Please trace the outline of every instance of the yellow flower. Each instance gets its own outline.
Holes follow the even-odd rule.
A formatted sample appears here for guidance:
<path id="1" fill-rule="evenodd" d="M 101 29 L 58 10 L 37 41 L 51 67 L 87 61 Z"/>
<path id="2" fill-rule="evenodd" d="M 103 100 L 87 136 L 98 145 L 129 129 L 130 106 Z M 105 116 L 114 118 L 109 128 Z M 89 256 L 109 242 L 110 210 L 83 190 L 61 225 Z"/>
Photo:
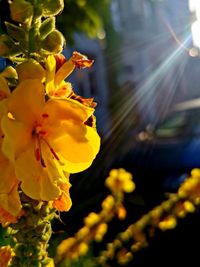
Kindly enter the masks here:
<path id="1" fill-rule="evenodd" d="M 159 221 L 158 227 L 162 230 L 164 231 L 170 229 L 174 229 L 177 225 L 177 221 L 175 217 L 171 215 L 165 218 L 165 219 L 160 222 Z"/>
<path id="2" fill-rule="evenodd" d="M 48 95 L 56 97 L 68 97 L 72 92 L 72 88 L 71 83 L 63 81 L 74 71 L 75 67 L 80 68 L 92 67 L 93 61 L 94 60 L 90 60 L 85 56 L 77 52 L 73 52 L 73 55 L 67 62 L 63 55 L 57 55 L 55 56 L 51 55 L 47 57 L 46 64 L 47 73 L 46 80 L 46 91 Z"/>
<path id="3" fill-rule="evenodd" d="M 107 231 L 108 227 L 109 226 L 105 223 L 100 223 L 95 230 L 96 230 L 94 238 L 96 242 L 100 242 L 104 239 L 103 238 Z"/>
<path id="4" fill-rule="evenodd" d="M 88 216 L 84 218 L 84 222 L 85 226 L 89 227 L 93 227 L 95 225 L 100 221 L 100 217 L 97 213 L 91 212 Z"/>
<path id="5" fill-rule="evenodd" d="M 0 222 L 4 225 L 7 223 L 16 221 L 16 217 L 20 215 L 21 209 L 21 205 L 19 196 L 18 191 L 18 186 L 19 182 L 15 175 L 14 165 L 5 156 L 0 149 L 0 171 L 1 175 L 0 184 Z M 7 112 L 7 97 L 11 94 L 5 78 L 2 72 L 0 75 L 0 123 L 2 118 Z M 0 125 L 0 148 L 2 145 L 3 139 L 5 138 Z"/>
<path id="6" fill-rule="evenodd" d="M 8 115 L 4 115 L 2 122 L 2 128 L 4 135 L 2 149 L 7 158 L 11 160 L 15 166 L 16 177 L 21 181 L 21 187 L 24 192 L 33 199 L 44 200 L 48 201 L 56 199 L 61 193 L 60 185 L 66 182 L 65 172 L 70 173 L 74 173 L 82 171 L 89 167 L 94 159 L 99 150 L 100 143 L 100 139 L 95 129 L 87 125 L 87 120 L 93 114 L 94 109 L 86 106 L 72 99 L 51 99 L 45 100 L 45 93 L 44 86 L 40 80 L 34 79 L 28 79 L 21 82 L 12 93 L 8 100 Z"/>
<path id="7" fill-rule="evenodd" d="M 105 182 L 106 186 L 113 192 L 117 193 L 120 192 L 124 192 L 128 193 L 132 192 L 135 188 L 135 185 L 133 181 L 132 180 L 132 175 L 128 172 L 127 172 L 123 169 L 115 169 L 111 170 Z"/>

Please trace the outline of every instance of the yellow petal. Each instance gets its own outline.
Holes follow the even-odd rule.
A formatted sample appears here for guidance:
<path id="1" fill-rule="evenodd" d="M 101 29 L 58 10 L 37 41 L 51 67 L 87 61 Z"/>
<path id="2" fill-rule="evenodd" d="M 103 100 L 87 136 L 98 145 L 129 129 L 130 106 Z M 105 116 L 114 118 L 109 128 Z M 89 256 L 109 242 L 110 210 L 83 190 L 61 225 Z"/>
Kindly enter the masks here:
<path id="1" fill-rule="evenodd" d="M 39 115 L 40 114 L 45 102 L 44 93 L 44 87 L 42 83 L 38 80 L 36 79 L 29 79 L 31 80 L 26 80 L 21 82 L 13 92 L 10 97 L 8 103 L 8 112 L 11 112 L 15 119 L 16 119 L 28 125 L 33 125 L 36 119 Z"/>
<path id="2" fill-rule="evenodd" d="M 71 58 L 63 64 L 58 70 L 55 75 L 55 84 L 56 86 L 60 84 L 62 80 L 63 81 L 66 78 L 72 73 L 75 68 L 75 66 L 71 59 L 73 58 Z"/>
<path id="3" fill-rule="evenodd" d="M 56 61 L 53 55 L 51 55 L 47 57 L 46 62 L 46 67 L 47 71 L 46 78 L 46 86 L 45 88 L 48 95 L 49 93 L 49 95 L 53 94 L 54 90 L 55 90 L 55 86 L 54 81 L 56 69 Z"/>
<path id="4" fill-rule="evenodd" d="M 0 75 L 0 101 L 5 98 L 7 98 L 10 94 L 10 90 L 7 83 L 6 79 L 4 78 Z"/>
<path id="5" fill-rule="evenodd" d="M 22 208 L 19 196 L 18 189 L 18 182 L 16 182 L 16 183 L 12 188 L 7 194 L 0 193 L 0 205 L 2 208 L 13 216 L 18 216 Z"/>
<path id="6" fill-rule="evenodd" d="M 73 125 L 70 127 L 66 127 L 66 134 L 52 140 L 52 146 L 55 150 L 64 166 L 63 167 L 64 170 L 70 173 L 74 173 L 82 171 L 89 167 L 92 163 L 98 152 L 100 147 L 100 138 L 97 132 L 92 128 L 88 126 L 83 125 L 81 126 Z"/>
<path id="7" fill-rule="evenodd" d="M 18 121 L 8 118 L 8 116 L 4 116 L 1 123 L 3 134 L 4 132 L 4 137 L 2 141 L 2 150 L 5 155 L 9 159 L 13 162 L 14 162 L 19 153 L 23 151 L 29 142 L 32 137 L 30 128 Z"/>
<path id="8" fill-rule="evenodd" d="M 0 194 L 6 194 L 10 192 L 12 188 L 16 183 L 17 180 L 16 179 L 14 170 L 14 166 L 7 158 L 0 154 L 0 171 L 1 175 L 0 184 Z"/>
<path id="9" fill-rule="evenodd" d="M 34 156 L 34 144 L 30 144 L 25 151 L 21 153 L 16 160 L 15 166 L 16 170 L 16 174 L 18 178 L 22 181 L 21 187 L 25 194 L 34 199 L 48 201 L 53 200 L 61 194 L 60 190 L 56 184 L 49 176 L 50 172 L 54 177 L 54 179 L 59 179 L 59 173 L 54 170 L 54 174 L 58 174 L 54 176 L 50 170 L 49 161 L 46 156 L 44 160 L 46 167 L 42 166 L 41 162 L 36 160 Z M 45 150 L 43 154 L 45 155 Z"/>
<path id="10" fill-rule="evenodd" d="M 63 98 L 65 99 L 71 95 L 73 91 L 72 88 L 72 84 L 68 82 L 62 81 L 59 85 L 59 86 L 55 88 L 52 95 L 50 96 L 52 97 L 59 98 Z"/>
<path id="11" fill-rule="evenodd" d="M 84 122 L 94 113 L 94 109 L 89 107 L 87 107 L 75 100 L 69 99 L 50 99 L 46 104 L 44 108 L 43 113 L 47 113 L 49 116 L 49 121 L 52 125 L 56 123 L 56 121 L 60 121 L 64 120 L 80 122 Z"/>
<path id="12" fill-rule="evenodd" d="M 3 117 L 3 116 L 7 114 L 8 112 L 7 106 L 8 100 L 6 97 L 5 99 L 1 100 L 0 103 L 0 121 Z"/>
<path id="13" fill-rule="evenodd" d="M 71 184 L 70 183 L 66 183 L 61 186 L 60 187 L 62 192 L 60 196 L 53 202 L 53 207 L 60 211 L 67 211 L 71 208 L 72 204 L 71 197 L 70 199 L 69 189 L 71 186 Z"/>

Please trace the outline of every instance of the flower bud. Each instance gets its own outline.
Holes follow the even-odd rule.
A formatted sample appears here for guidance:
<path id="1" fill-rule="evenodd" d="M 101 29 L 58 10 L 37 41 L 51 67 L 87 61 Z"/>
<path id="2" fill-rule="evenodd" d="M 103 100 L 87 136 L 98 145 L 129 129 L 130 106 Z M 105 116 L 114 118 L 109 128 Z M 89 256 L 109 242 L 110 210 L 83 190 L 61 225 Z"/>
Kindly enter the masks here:
<path id="1" fill-rule="evenodd" d="M 47 35 L 49 35 L 55 28 L 55 17 L 52 17 L 45 19 L 42 23 L 39 30 L 40 32 L 40 38 L 43 39 L 47 37 Z"/>
<path id="2" fill-rule="evenodd" d="M 24 0 L 13 0 L 10 5 L 10 9 L 11 17 L 14 21 L 21 23 L 25 23 L 29 22 L 33 15 L 33 6 L 28 2 Z"/>
<path id="3" fill-rule="evenodd" d="M 42 44 L 42 48 L 46 50 L 51 53 L 58 53 L 62 52 L 64 44 L 64 38 L 62 34 L 57 30 L 53 30 L 43 41 Z"/>
<path id="4" fill-rule="evenodd" d="M 62 0 L 53 0 L 55 1 L 47 0 L 42 0 L 38 2 L 41 2 L 40 7 L 42 11 L 43 16 L 54 16 L 61 12 L 63 10 L 64 6 L 64 1 Z"/>

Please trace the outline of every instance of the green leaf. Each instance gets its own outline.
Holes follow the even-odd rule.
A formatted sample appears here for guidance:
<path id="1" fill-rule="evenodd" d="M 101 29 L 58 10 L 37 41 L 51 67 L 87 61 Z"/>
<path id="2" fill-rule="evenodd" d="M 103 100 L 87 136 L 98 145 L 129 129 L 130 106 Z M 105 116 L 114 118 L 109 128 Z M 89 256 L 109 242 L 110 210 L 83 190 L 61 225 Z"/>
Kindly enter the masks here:
<path id="1" fill-rule="evenodd" d="M 7 22 L 5 22 L 6 27 L 8 35 L 13 39 L 16 41 L 20 41 L 19 42 L 22 40 L 25 40 L 25 35 L 26 37 L 25 31 L 21 28 L 11 23 Z"/>

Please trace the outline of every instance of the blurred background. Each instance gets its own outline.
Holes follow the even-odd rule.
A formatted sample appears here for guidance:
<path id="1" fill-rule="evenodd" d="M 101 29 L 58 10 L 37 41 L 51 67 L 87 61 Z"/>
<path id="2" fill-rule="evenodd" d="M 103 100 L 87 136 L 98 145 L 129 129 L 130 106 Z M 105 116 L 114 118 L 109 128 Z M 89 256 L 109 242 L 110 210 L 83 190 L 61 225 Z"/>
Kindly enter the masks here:
<path id="1" fill-rule="evenodd" d="M 66 0 L 64 12 L 57 18 L 58 26 L 65 35 L 67 42 L 67 47 L 63 54 L 69 56 L 75 49 L 95 60 L 93 67 L 86 70 L 76 70 L 70 78 L 76 93 L 88 97 L 93 97 L 98 104 L 95 113 L 97 120 L 97 129 L 102 138 L 102 143 L 100 152 L 90 168 L 84 172 L 71 176 L 72 187 L 71 194 L 74 205 L 68 214 L 62 216 L 66 224 L 65 229 L 73 232 L 83 224 L 80 218 L 88 214 L 90 210 L 98 211 L 101 202 L 107 193 L 103 183 L 108 174 L 110 169 L 122 167 L 131 172 L 136 183 L 136 192 L 127 196 L 126 205 L 129 214 L 126 221 L 118 223 L 115 233 L 137 219 L 145 212 L 162 201 L 166 196 L 166 192 L 175 192 L 180 184 L 189 174 L 192 168 L 200 167 L 200 37 L 200 2 L 196 0 L 106 0 L 93 1 L 79 0 L 74 1 Z M 195 250 L 194 243 L 200 235 L 198 214 L 188 219 L 172 234 L 158 235 L 148 251 L 143 252 L 130 266 L 145 266 L 150 261 L 155 265 L 161 266 L 156 255 L 160 254 L 166 262 L 179 260 L 179 264 L 187 259 L 195 259 Z"/>
<path id="2" fill-rule="evenodd" d="M 68 58 L 75 49 L 96 61 L 91 69 L 77 70 L 70 77 L 75 93 L 87 98 L 92 97 L 98 103 L 95 113 L 97 120 L 97 129 L 102 139 L 101 150 L 90 168 L 82 173 L 71 175 L 71 193 L 73 204 L 72 209 L 66 214 L 61 214 L 62 223 L 55 222 L 55 230 L 62 229 L 72 235 L 82 224 L 82 218 L 90 212 L 99 210 L 101 202 L 108 193 L 104 186 L 104 181 L 111 169 L 122 167 L 131 172 L 136 183 L 136 191 L 126 197 L 126 206 L 129 214 L 126 220 L 115 225 L 112 231 L 114 235 L 130 223 L 134 221 L 166 197 L 166 192 L 175 192 L 180 184 L 195 166 L 200 168 L 200 0 L 65 0 L 65 9 L 57 18 L 57 26 L 66 38 L 66 47 L 63 52 Z M 173 233 L 160 234 L 156 236 L 149 249 L 139 254 L 130 266 L 144 266 L 151 263 L 159 267 L 163 263 L 158 260 L 158 253 L 168 264 L 177 260 L 181 265 L 183 261 L 190 260 L 191 265 L 197 254 L 193 243 L 200 238 L 199 218 L 197 214 L 189 216 Z M 5 1 L 1 0 L 1 21 L 7 20 Z M 4 67 L 6 63 L 3 59 L 0 63 L 0 68 Z"/>

